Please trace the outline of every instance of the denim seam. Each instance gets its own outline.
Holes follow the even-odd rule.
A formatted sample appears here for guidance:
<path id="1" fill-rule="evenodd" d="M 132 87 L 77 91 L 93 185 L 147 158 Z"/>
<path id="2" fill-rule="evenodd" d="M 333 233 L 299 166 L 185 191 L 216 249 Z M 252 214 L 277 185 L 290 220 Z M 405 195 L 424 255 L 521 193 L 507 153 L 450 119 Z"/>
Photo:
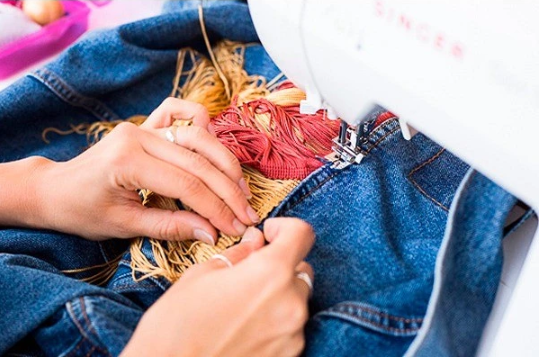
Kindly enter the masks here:
<path id="1" fill-rule="evenodd" d="M 131 271 L 129 272 L 122 274 L 115 278 L 115 280 L 122 280 L 128 277 L 133 278 L 132 275 Z M 119 266 L 121 265 L 129 267 L 129 265 L 130 263 L 123 259 L 121 259 L 120 263 L 119 261 Z"/>
<path id="2" fill-rule="evenodd" d="M 93 352 L 96 351 L 96 347 L 93 345 L 90 349 L 86 354 L 85 357 L 90 357 Z"/>
<path id="3" fill-rule="evenodd" d="M 422 323 L 423 318 L 408 318 L 400 317 L 388 314 L 384 312 L 370 309 L 359 304 L 350 303 L 348 304 L 339 305 L 338 308 L 351 308 L 355 309 L 359 311 L 363 311 L 379 316 L 388 318 L 399 322 L 410 323 Z M 338 310 L 337 308 L 333 310 Z"/>
<path id="4" fill-rule="evenodd" d="M 287 207 L 287 210 L 291 210 L 293 208 L 298 204 L 308 197 L 312 195 L 312 193 L 316 191 L 330 180 L 337 176 L 340 173 L 338 172 L 332 174 L 317 185 L 310 190 L 309 192 L 302 196 L 292 203 L 291 204 L 291 205 Z"/>
<path id="5" fill-rule="evenodd" d="M 169 288 L 172 283 L 168 281 L 165 278 L 161 277 L 158 278 L 151 276 L 145 278 L 152 282 L 156 287 L 161 289 L 161 290 L 165 291 Z M 124 259 L 119 260 L 119 266 L 122 265 L 126 266 L 130 268 L 131 268 L 131 263 Z M 131 276 L 133 279 L 132 271 L 130 271 L 130 272 L 118 277 L 117 279 L 120 279 L 124 277 L 122 276 Z M 166 281 L 164 282 L 166 283 L 161 283 L 160 280 Z M 139 282 L 135 281 L 137 282 L 135 283 L 141 283 Z"/>
<path id="6" fill-rule="evenodd" d="M 108 262 L 113 259 L 110 259 L 111 256 L 108 248 L 106 248 L 106 243 L 98 242 L 98 245 L 100 249 L 101 254 L 105 261 Z"/>
<path id="7" fill-rule="evenodd" d="M 413 185 L 426 197 L 447 213 L 450 209 L 444 205 L 433 197 L 428 194 L 412 177 L 415 173 L 427 165 L 431 163 L 441 156 L 445 151 L 443 147 L 439 152 L 415 168 L 408 174 L 408 178 Z"/>
<path id="8" fill-rule="evenodd" d="M 89 329 L 96 337 L 96 338 L 100 338 L 98 334 L 94 328 L 87 314 L 86 309 L 85 302 L 83 297 L 80 297 L 79 299 L 81 307 L 81 311 L 83 315 L 83 317 Z M 107 350 L 106 348 L 102 349 L 98 347 L 98 351 L 99 351 L 107 355 L 107 356 L 111 356 L 111 355 Z"/>
<path id="9" fill-rule="evenodd" d="M 76 352 L 85 341 L 89 342 L 90 345 L 95 346 L 93 342 L 91 341 L 86 332 L 82 327 L 79 322 L 76 315 L 73 310 L 73 308 L 71 302 L 68 302 L 66 305 L 67 310 L 70 317 L 78 329 L 82 337 L 82 339 L 79 344 L 75 349 L 70 352 Z"/>
<path id="10" fill-rule="evenodd" d="M 131 289 L 131 288 L 136 289 L 142 288 L 151 289 L 155 289 L 160 288 L 156 285 L 143 284 L 139 282 L 136 283 L 132 284 L 127 284 L 118 286 L 114 286 L 113 290 Z"/>
<path id="11" fill-rule="evenodd" d="M 338 317 L 345 320 L 352 319 L 358 322 L 366 323 L 373 326 L 384 330 L 389 332 L 401 334 L 409 334 L 414 333 L 419 331 L 419 328 L 413 328 L 403 329 L 391 327 L 375 322 L 369 319 L 355 316 L 345 313 L 333 310 L 329 310 L 326 312 L 320 314 L 323 315 Z"/>
<path id="12" fill-rule="evenodd" d="M 396 128 L 393 128 L 377 139 L 377 140 L 372 146 L 368 148 L 364 154 L 367 155 L 389 136 L 400 130 L 400 128 L 398 127 L 394 127 Z M 378 128 L 381 127 L 380 125 Z"/>
<path id="13" fill-rule="evenodd" d="M 74 356 L 74 353 L 78 353 L 77 352 L 82 345 L 87 341 L 89 341 L 85 338 L 87 337 L 81 336 L 79 340 L 79 342 L 77 346 L 68 352 L 65 356 L 70 357 L 70 356 Z"/>
<path id="14" fill-rule="evenodd" d="M 435 315 L 437 303 L 439 302 L 442 295 L 442 289 L 443 283 L 442 279 L 443 273 L 443 266 L 446 259 L 446 255 L 451 243 L 451 235 L 454 228 L 454 222 L 457 218 L 453 218 L 454 213 L 462 201 L 461 196 L 463 192 L 470 184 L 476 172 L 473 168 L 470 168 L 462 180 L 456 191 L 455 197 L 451 205 L 449 219 L 446 225 L 445 231 L 442 242 L 438 251 L 434 268 L 434 280 L 432 290 L 425 314 L 425 320 L 419 332 L 410 345 L 404 355 L 406 357 L 416 356 L 416 353 L 426 340 L 427 336 L 432 329 L 433 322 Z"/>
<path id="15" fill-rule="evenodd" d="M 293 202 L 286 208 L 283 210 L 290 210 L 305 199 L 310 196 L 322 186 L 329 181 L 341 173 L 340 171 L 331 174 L 331 175 L 323 180 L 308 192 Z M 369 154 L 375 148 L 388 137 L 399 130 L 401 129 L 397 127 L 386 133 L 382 136 L 370 147 L 364 152 L 365 155 Z M 381 128 L 385 123 L 377 127 Z M 390 122 L 394 119 L 389 119 Z"/>
<path id="16" fill-rule="evenodd" d="M 89 342 L 92 346 L 95 346 L 95 344 L 88 336 L 88 334 L 78 321 L 77 316 L 74 311 L 71 302 L 68 302 L 66 305 L 67 310 L 73 323 L 75 324 L 83 338 Z M 106 355 L 111 356 L 111 355 L 105 352 L 100 348 L 97 348 L 100 352 Z"/>
<path id="17" fill-rule="evenodd" d="M 82 95 L 68 85 L 57 75 L 53 72 L 45 68 L 43 68 L 29 75 L 29 76 L 33 77 L 44 84 L 47 87 L 63 101 L 75 107 L 83 108 L 88 111 L 100 120 L 105 120 L 110 121 L 120 118 L 114 112 L 101 102 L 95 99 Z"/>
<path id="18" fill-rule="evenodd" d="M 150 281 L 150 284 L 143 284 L 141 280 L 140 282 L 136 282 L 132 284 L 119 286 L 115 286 L 115 289 L 125 288 L 129 288 L 130 286 L 135 285 L 138 287 L 157 288 L 163 289 L 160 286 L 153 281 Z M 130 272 L 122 274 L 115 278 L 115 282 L 118 282 L 123 280 L 127 278 L 133 279 L 133 276 L 131 270 Z M 120 260 L 119 265 L 121 264 L 128 267 L 130 266 L 130 263 L 125 260 Z M 148 279 L 150 278 L 146 278 L 144 279 Z"/>

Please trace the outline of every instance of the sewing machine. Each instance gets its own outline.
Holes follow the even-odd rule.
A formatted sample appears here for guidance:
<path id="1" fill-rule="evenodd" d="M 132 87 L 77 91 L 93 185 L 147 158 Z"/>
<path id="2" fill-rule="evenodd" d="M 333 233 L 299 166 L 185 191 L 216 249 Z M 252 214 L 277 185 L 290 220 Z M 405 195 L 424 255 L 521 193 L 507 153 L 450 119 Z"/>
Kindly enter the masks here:
<path id="1" fill-rule="evenodd" d="M 250 11 L 259 36 L 268 53 L 288 78 L 308 94 L 300 110 L 308 114 L 324 108 L 329 116 L 343 120 L 340 136 L 335 140 L 334 166 L 343 167 L 362 161 L 362 155 L 355 149 L 356 138 L 366 114 L 376 103 L 399 115 L 404 137 L 410 139 L 412 126 L 449 150 L 526 203 L 539 213 L 539 95 L 538 74 L 539 55 L 538 2 L 534 0 L 516 2 L 500 1 L 441 0 L 436 2 L 425 0 L 404 1 L 398 0 L 340 1 L 332 0 L 249 0 Z M 494 308 L 488 322 L 478 351 L 478 355 L 539 356 L 539 255 L 537 223 L 533 219 L 504 243 L 505 264 Z"/>

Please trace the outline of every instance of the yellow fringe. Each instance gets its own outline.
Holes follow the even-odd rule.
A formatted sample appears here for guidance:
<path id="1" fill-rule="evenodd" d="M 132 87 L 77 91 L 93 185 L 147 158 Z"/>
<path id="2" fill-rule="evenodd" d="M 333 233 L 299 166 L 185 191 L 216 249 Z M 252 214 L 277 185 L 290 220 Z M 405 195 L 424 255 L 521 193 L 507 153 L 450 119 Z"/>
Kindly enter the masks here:
<path id="1" fill-rule="evenodd" d="M 83 281 L 92 284 L 100 286 L 105 284 L 111 278 L 112 278 L 117 269 L 119 262 L 123 254 L 122 254 L 107 262 L 100 264 L 88 267 L 61 271 L 66 274 L 75 274 L 93 270 L 100 270 L 93 275 L 80 279 Z"/>
<path id="2" fill-rule="evenodd" d="M 135 276 L 135 272 L 144 274 L 135 280 L 141 280 L 150 276 L 159 277 L 164 277 L 172 282 L 177 281 L 189 267 L 196 263 L 201 263 L 231 246 L 239 241 L 240 237 L 231 236 L 220 233 L 216 245 L 212 246 L 199 241 L 162 241 L 154 239 L 150 239 L 153 255 L 156 265 L 151 262 L 142 252 L 143 237 L 135 240 L 130 248 L 132 260 L 131 266 Z M 248 201 L 261 218 L 265 218 L 298 184 L 299 180 L 270 180 L 257 171 L 244 166 L 243 172 L 252 193 L 252 198 Z M 177 210 L 176 201 L 159 196 L 151 195 L 145 199 L 146 206 Z"/>

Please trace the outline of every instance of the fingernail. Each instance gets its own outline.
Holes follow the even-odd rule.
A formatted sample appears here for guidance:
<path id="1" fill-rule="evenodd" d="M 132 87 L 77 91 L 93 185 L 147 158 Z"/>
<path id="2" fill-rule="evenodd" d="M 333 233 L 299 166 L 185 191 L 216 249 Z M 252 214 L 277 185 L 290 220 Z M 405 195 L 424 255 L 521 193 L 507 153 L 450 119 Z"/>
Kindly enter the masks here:
<path id="1" fill-rule="evenodd" d="M 251 219 L 253 223 L 257 223 L 260 221 L 260 217 L 259 216 L 251 206 L 249 205 L 246 210 L 246 212 L 249 218 Z"/>
<path id="2" fill-rule="evenodd" d="M 238 233 L 242 234 L 246 231 L 247 227 L 241 222 L 237 219 L 235 218 L 233 221 L 233 226 L 237 232 Z"/>
<path id="3" fill-rule="evenodd" d="M 242 242 L 250 242 L 256 240 L 259 234 L 259 230 L 258 230 L 254 227 L 248 227 L 241 241 Z"/>
<path id="4" fill-rule="evenodd" d="M 247 199 L 251 199 L 252 197 L 252 195 L 248 185 L 245 179 L 244 178 L 240 178 L 242 179 L 239 182 L 239 186 L 245 195 Z"/>
<path id="5" fill-rule="evenodd" d="M 199 229 L 195 229 L 194 232 L 194 238 L 201 241 L 213 246 L 215 245 L 215 241 L 213 237 L 210 234 L 203 230 Z"/>

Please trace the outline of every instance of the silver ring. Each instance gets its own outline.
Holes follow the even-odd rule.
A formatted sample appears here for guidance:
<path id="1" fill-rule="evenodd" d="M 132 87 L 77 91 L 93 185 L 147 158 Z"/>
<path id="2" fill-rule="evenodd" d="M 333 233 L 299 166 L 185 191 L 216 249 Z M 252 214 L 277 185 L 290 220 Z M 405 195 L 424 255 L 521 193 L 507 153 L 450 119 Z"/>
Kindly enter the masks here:
<path id="1" fill-rule="evenodd" d="M 172 143 L 176 143 L 176 138 L 174 133 L 173 132 L 173 127 L 176 129 L 177 126 L 170 126 L 165 133 L 166 140 Z"/>
<path id="2" fill-rule="evenodd" d="M 298 271 L 300 272 L 296 272 L 295 277 L 303 281 L 307 286 L 309 288 L 310 294 L 313 293 L 313 283 L 311 278 L 307 273 L 303 271 Z"/>
<path id="3" fill-rule="evenodd" d="M 211 259 L 217 259 L 225 263 L 226 264 L 228 268 L 232 268 L 233 266 L 232 262 L 226 257 L 224 255 L 220 254 L 216 254 L 212 256 Z"/>

